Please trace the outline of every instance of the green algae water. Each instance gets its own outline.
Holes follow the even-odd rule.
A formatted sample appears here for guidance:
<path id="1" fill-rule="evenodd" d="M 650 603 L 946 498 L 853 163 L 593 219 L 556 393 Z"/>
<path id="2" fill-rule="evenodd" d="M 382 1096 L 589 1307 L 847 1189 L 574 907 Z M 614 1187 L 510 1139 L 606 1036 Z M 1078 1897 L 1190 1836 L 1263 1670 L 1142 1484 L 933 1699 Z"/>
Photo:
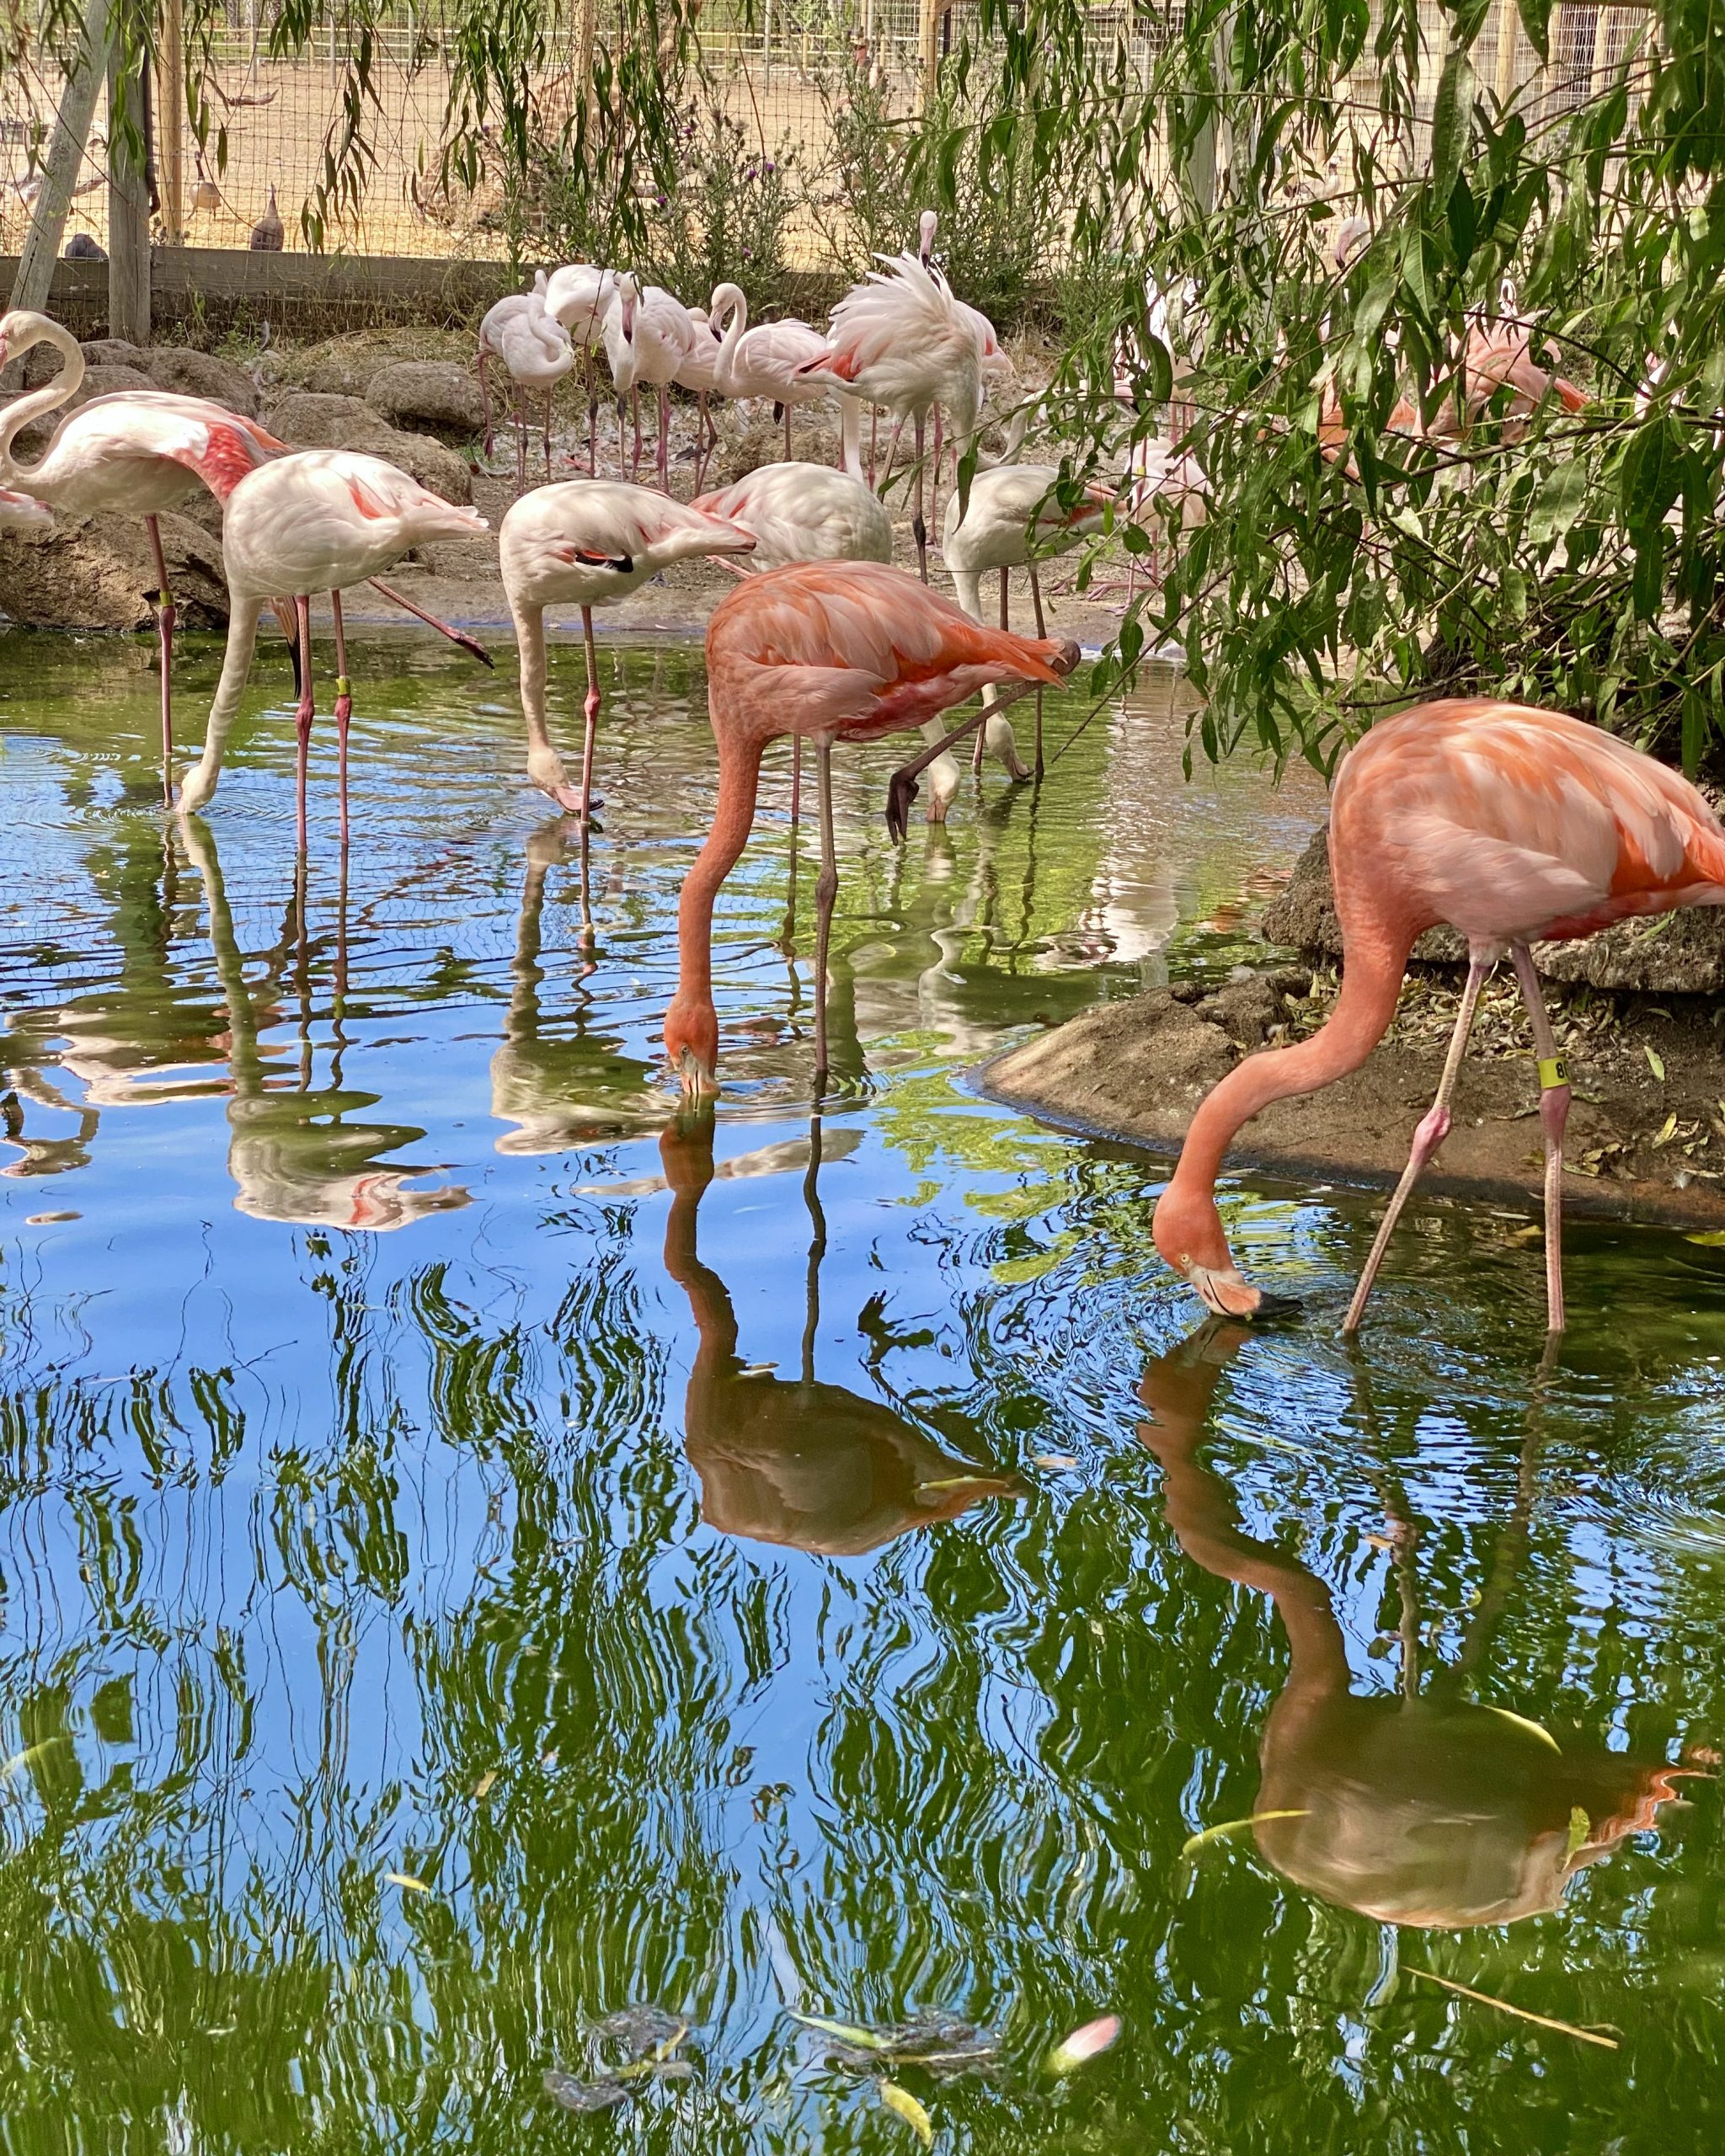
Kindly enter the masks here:
<path id="1" fill-rule="evenodd" d="M 1220 979 L 1252 951 L 1246 918 L 1321 813 L 1315 783 L 1236 766 L 1183 781 L 1178 684 L 1165 674 L 1081 735 L 1039 792 L 968 781 L 949 827 L 891 847 L 880 819 L 889 751 L 841 758 L 832 1091 L 811 1113 L 811 838 L 793 852 L 782 756 L 717 923 L 724 1097 L 710 1123 L 679 1119 L 657 1041 L 675 974 L 675 899 L 715 793 L 697 651 L 606 645 L 603 830 L 587 850 L 526 787 L 510 680 L 369 630 L 359 643 L 352 847 L 338 851 L 328 724 L 320 728 L 309 860 L 296 870 L 286 670 L 275 662 L 208 816 L 182 829 L 156 806 L 154 679 L 129 641 L 0 638 L 9 873 L 0 897 L 0 1943 L 6 1965 L 0 2113 L 8 2151 L 900 2151 L 1031 2152 L 1691 2151 L 1716 2147 L 1725 2109 L 1725 1873 L 1716 1761 L 1725 1743 L 1725 1258 L 1672 1233 L 1577 1223 L 1567 1261 L 1573 1330 L 1542 1363 L 1542 1280 L 1525 1216 L 1434 1201 L 1413 1209 L 1357 1350 L 1337 1335 L 1377 1201 L 1236 1177 L 1224 1201 L 1244 1262 L 1304 1299 L 1298 1320 L 1257 1333 L 1210 1324 L 1153 1257 L 1149 1208 L 1167 1165 L 991 1106 L 968 1074 L 1007 1040 L 1172 974 Z M 1119 2041 L 1064 2076 L 1045 2061 L 1075 2026 L 1116 2014 Z M 207 708 L 218 655 L 195 645 L 179 679 L 187 739 Z M 566 736 L 579 709 L 579 650 L 553 654 Z M 1051 701 L 1053 743 L 1088 707 Z"/>

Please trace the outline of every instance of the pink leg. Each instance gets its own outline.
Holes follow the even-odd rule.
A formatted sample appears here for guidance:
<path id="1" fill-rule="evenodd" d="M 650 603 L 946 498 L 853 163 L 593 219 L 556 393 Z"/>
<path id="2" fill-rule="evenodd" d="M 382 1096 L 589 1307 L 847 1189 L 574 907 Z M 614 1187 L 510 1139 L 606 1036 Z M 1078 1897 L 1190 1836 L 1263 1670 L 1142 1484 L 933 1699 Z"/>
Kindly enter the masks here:
<path id="1" fill-rule="evenodd" d="M 1387 1208 L 1343 1321 L 1343 1334 L 1357 1331 L 1389 1240 L 1418 1179 L 1439 1150 L 1451 1126 L 1450 1103 L 1474 1019 L 1480 991 L 1494 961 L 1470 953 L 1469 969 L 1451 1040 L 1434 1105 L 1416 1129 L 1409 1159 Z"/>
<path id="2" fill-rule="evenodd" d="M 336 694 L 334 713 L 337 728 L 339 766 L 339 836 L 344 847 L 349 839 L 349 734 L 352 702 L 347 669 L 342 602 L 340 590 L 332 590 L 331 600 L 337 670 Z"/>
<path id="3" fill-rule="evenodd" d="M 546 393 L 545 416 L 542 443 L 544 470 L 547 481 L 550 480 L 552 474 L 552 434 L 553 416 L 552 388 L 547 387 Z"/>
<path id="4" fill-rule="evenodd" d="M 1044 775 L 1045 770 L 1044 750 L 1044 692 L 1039 684 L 1035 693 L 1035 744 L 1033 774 L 1039 782 Z M 1037 638 L 1041 640 L 1046 638 L 1046 626 L 1036 563 L 1033 558 L 1028 570 Z"/>
<path id="5" fill-rule="evenodd" d="M 801 734 L 793 734 L 792 781 L 790 813 L 790 824 L 793 831 L 798 828 L 800 819 L 800 803 L 802 775 Z"/>
<path id="6" fill-rule="evenodd" d="M 639 390 L 636 387 L 631 391 L 633 427 L 633 459 L 631 474 L 633 479 L 638 481 L 643 452 Z"/>
<path id="7" fill-rule="evenodd" d="M 1540 1109 L 1546 1153 L 1544 1196 L 1548 1332 L 1555 1334 L 1565 1330 L 1566 1320 L 1562 1269 L 1562 1187 L 1563 1136 L 1572 1096 L 1563 1062 L 1552 1033 L 1536 974 L 1526 945 L 1512 945 L 1512 954 L 1535 1039 L 1541 1088 Z"/>
<path id="8" fill-rule="evenodd" d="M 592 350 L 590 344 L 585 351 L 585 383 L 587 393 L 589 426 L 588 447 L 588 469 L 590 477 L 596 476 L 596 435 L 598 409 L 598 390 Z"/>
<path id="9" fill-rule="evenodd" d="M 378 579 L 369 579 L 372 589 L 395 605 L 437 631 L 450 641 L 490 669 L 494 663 L 486 648 L 475 639 L 444 622 Z"/>
<path id="10" fill-rule="evenodd" d="M 870 426 L 868 469 L 868 482 L 872 491 L 875 487 L 878 440 L 879 407 L 870 405 Z"/>
<path id="11" fill-rule="evenodd" d="M 658 431 L 656 466 L 659 485 L 662 492 L 669 493 L 669 440 L 670 401 L 668 387 L 661 384 L 657 393 Z"/>
<path id="12" fill-rule="evenodd" d="M 488 459 L 492 455 L 494 448 L 494 428 L 490 399 L 486 374 L 487 353 L 482 350 L 478 355 L 478 385 L 481 391 L 484 425 L 483 453 Z"/>
<path id="13" fill-rule="evenodd" d="M 914 483 L 912 531 L 917 552 L 919 575 L 925 586 L 928 582 L 927 547 L 927 530 L 925 515 L 925 472 L 924 467 L 925 423 L 923 415 L 919 413 L 914 420 L 914 451 L 916 463 Z"/>
<path id="14" fill-rule="evenodd" d="M 792 406 L 788 400 L 783 404 L 783 418 L 785 444 L 785 460 L 788 463 L 793 460 Z"/>
<path id="15" fill-rule="evenodd" d="M 525 414 L 525 391 L 519 385 L 515 387 L 513 406 L 517 453 L 517 496 L 525 492 L 526 452 L 526 429 Z"/>
<path id="16" fill-rule="evenodd" d="M 309 743 L 314 712 L 311 678 L 309 606 L 309 595 L 299 595 L 295 600 L 299 658 L 300 696 L 296 713 L 297 740 L 296 772 L 297 838 L 300 852 L 304 854 L 307 840 L 307 797 Z"/>
<path id="17" fill-rule="evenodd" d="M 596 653 L 590 608 L 584 606 L 581 611 L 588 686 L 584 705 L 585 730 L 580 798 L 578 815 L 584 831 L 591 825 L 593 803 L 592 779 L 597 720 L 601 703 L 597 679 Z"/>
<path id="18" fill-rule="evenodd" d="M 164 805 L 173 805 L 172 755 L 172 650 L 176 615 L 157 516 L 145 518 L 152 544 L 158 579 L 156 602 L 158 610 L 160 674 L 160 701 L 163 747 L 163 778 Z"/>

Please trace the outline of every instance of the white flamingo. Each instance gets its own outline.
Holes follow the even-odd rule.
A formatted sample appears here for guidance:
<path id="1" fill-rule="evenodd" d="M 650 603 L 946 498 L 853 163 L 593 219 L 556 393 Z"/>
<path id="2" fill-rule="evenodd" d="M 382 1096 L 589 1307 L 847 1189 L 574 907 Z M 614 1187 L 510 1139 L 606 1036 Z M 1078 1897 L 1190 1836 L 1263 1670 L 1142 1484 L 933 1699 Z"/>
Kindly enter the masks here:
<path id="1" fill-rule="evenodd" d="M 528 772 L 534 783 L 587 823 L 596 803 L 591 790 L 592 765 L 600 699 L 591 609 L 619 599 L 672 563 L 702 555 L 750 552 L 756 543 L 749 533 L 648 488 L 587 478 L 536 489 L 511 505 L 499 530 L 501 572 L 520 648 L 521 696 L 528 738 Z M 581 785 L 573 788 L 547 728 L 544 608 L 558 604 L 579 606 L 588 675 Z"/>
<path id="2" fill-rule="evenodd" d="M 719 387 L 731 399 L 767 398 L 782 408 L 786 462 L 793 457 L 792 416 L 793 407 L 822 402 L 832 392 L 830 383 L 812 380 L 799 371 L 807 364 L 824 358 L 828 341 L 808 323 L 790 318 L 750 327 L 746 296 L 737 285 L 724 282 L 713 292 L 709 318 L 721 331 Z"/>
<path id="3" fill-rule="evenodd" d="M 711 408 L 712 397 L 729 395 L 721 379 L 721 347 L 719 329 L 707 309 L 697 307 L 688 310 L 695 335 L 689 351 L 675 377 L 676 385 L 697 397 L 699 428 L 694 486 L 698 492 L 702 483 L 708 462 L 718 438 Z"/>
<path id="4" fill-rule="evenodd" d="M 669 292 L 656 286 L 642 286 L 631 274 L 617 275 L 616 296 L 604 319 L 604 341 L 612 377 L 618 392 L 631 398 L 633 426 L 632 476 L 638 475 L 642 449 L 639 391 L 644 383 L 656 391 L 659 426 L 656 466 L 660 488 L 665 490 L 669 483 L 669 387 L 686 362 L 697 334 L 689 311 Z"/>
<path id="5" fill-rule="evenodd" d="M 381 458 L 352 451 L 317 449 L 286 454 L 249 472 L 225 490 L 222 547 L 230 597 L 230 624 L 223 664 L 200 757 L 184 775 L 179 803 L 183 813 L 200 809 L 216 790 L 224 748 L 250 670 L 262 606 L 291 597 L 296 618 L 300 696 L 296 712 L 298 834 L 302 849 L 306 839 L 306 785 L 309 739 L 314 710 L 310 659 L 309 595 L 325 590 L 331 594 L 337 668 L 334 712 L 338 731 L 342 837 L 348 834 L 347 740 L 351 707 L 340 594 L 345 588 L 370 580 L 412 547 L 441 538 L 471 536 L 489 528 L 478 511 L 449 503 Z"/>
<path id="6" fill-rule="evenodd" d="M 545 295 L 546 308 L 569 334 L 574 346 L 583 353 L 588 402 L 590 477 L 595 470 L 598 393 L 593 354 L 604 347 L 604 323 L 616 293 L 615 272 L 593 264 L 579 263 L 561 266 L 548 277 Z"/>
<path id="7" fill-rule="evenodd" d="M 499 358 L 515 387 L 515 415 L 517 444 L 517 488 L 525 487 L 526 430 L 523 400 L 526 391 L 542 389 L 544 395 L 543 456 L 547 479 L 551 474 L 551 435 L 553 388 L 574 366 L 574 348 L 568 331 L 545 307 L 542 289 L 530 294 L 512 296 L 491 308 L 481 323 L 478 343 L 478 375 L 485 414 L 485 452 L 489 457 L 493 449 L 492 418 L 485 372 L 488 359 Z"/>

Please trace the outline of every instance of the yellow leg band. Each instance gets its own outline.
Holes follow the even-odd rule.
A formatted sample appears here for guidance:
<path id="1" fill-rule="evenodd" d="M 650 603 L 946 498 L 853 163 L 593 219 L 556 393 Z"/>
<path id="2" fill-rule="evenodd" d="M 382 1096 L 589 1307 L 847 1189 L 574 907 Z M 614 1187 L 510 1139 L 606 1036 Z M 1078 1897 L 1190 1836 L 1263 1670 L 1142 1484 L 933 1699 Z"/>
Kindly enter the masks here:
<path id="1" fill-rule="evenodd" d="M 337 676 L 335 686 L 337 694 L 346 696 L 351 694 L 350 683 L 348 678 L 344 675 Z"/>
<path id="2" fill-rule="evenodd" d="M 1551 1090 L 1566 1086 L 1569 1082 L 1564 1061 L 1561 1056 L 1538 1059 L 1539 1081 L 1541 1090 Z"/>

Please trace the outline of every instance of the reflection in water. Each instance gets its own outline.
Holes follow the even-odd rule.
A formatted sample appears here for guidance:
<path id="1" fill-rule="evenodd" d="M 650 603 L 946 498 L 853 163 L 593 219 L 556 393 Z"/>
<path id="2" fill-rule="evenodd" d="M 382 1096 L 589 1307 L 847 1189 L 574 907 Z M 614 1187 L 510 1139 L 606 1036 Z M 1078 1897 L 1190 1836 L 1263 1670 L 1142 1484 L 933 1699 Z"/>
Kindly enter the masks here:
<path id="1" fill-rule="evenodd" d="M 815 1378 L 820 1270 L 826 1235 L 816 1187 L 821 1155 L 820 1119 L 812 1122 L 804 1187 L 811 1229 L 800 1374 L 792 1380 L 746 1365 L 738 1353 L 738 1329 L 730 1297 L 721 1278 L 697 1253 L 700 1201 L 713 1177 L 712 1119 L 693 1117 L 666 1128 L 660 1144 L 671 1200 L 663 1251 L 666 1270 L 687 1294 L 699 1338 L 685 1401 L 684 1442 L 701 1482 L 702 1518 L 723 1533 L 832 1556 L 862 1555 L 905 1533 L 956 1517 L 985 1497 L 1023 1495 L 1015 1477 L 952 1456 L 888 1403 Z"/>
<path id="2" fill-rule="evenodd" d="M 1162 1467 L 1168 1519 L 1186 1553 L 1210 1572 L 1268 1594 L 1289 1641 L 1289 1673 L 1263 1729 L 1258 1812 L 1255 1831 L 1262 1854 L 1283 1875 L 1330 1901 L 1391 1924 L 1452 1928 L 1500 1924 L 1557 1909 L 1572 1878 L 1632 1833 L 1652 1828 L 1680 1769 L 1611 1752 L 1584 1740 L 1562 1746 L 1536 1722 L 1469 1699 L 1526 1548 L 1541 1447 L 1537 1402 L 1530 1415 L 1516 1508 L 1456 1665 L 1420 1693 L 1416 1659 L 1421 1628 L 1413 1571 L 1414 1529 L 1388 1489 L 1403 1598 L 1402 1683 L 1399 1694 L 1357 1694 L 1329 1591 L 1305 1564 L 1241 1533 L 1233 1493 L 1199 1458 L 1215 1390 L 1226 1366 L 1252 1335 L 1249 1326 L 1215 1320 L 1145 1369 L 1140 1394 L 1151 1415 L 1140 1433 Z"/>
<path id="3" fill-rule="evenodd" d="M 189 858 L 202 878 L 209 911 L 211 942 L 229 1022 L 228 1168 L 237 1187 L 236 1209 L 259 1219 L 353 1230 L 382 1232 L 468 1203 L 468 1192 L 457 1185 L 412 1190 L 408 1184 L 433 1170 L 408 1164 L 384 1165 L 384 1157 L 425 1137 L 423 1129 L 345 1119 L 377 1104 L 378 1095 L 343 1087 L 342 1076 L 346 889 L 344 875 L 338 899 L 337 972 L 331 1016 L 330 1083 L 314 1085 L 309 969 L 303 889 L 296 889 L 286 932 L 268 969 L 272 982 L 291 958 L 301 980 L 296 1083 L 273 1072 L 261 1045 L 260 1001 L 247 982 L 213 836 L 202 819 L 179 819 Z"/>
<path id="4" fill-rule="evenodd" d="M 526 840 L 525 873 L 510 977 L 510 992 L 505 1031 L 491 1063 L 491 1109 L 495 1119 L 517 1126 L 496 1139 L 496 1151 L 505 1155 L 539 1155 L 590 1145 L 638 1127 L 644 1111 L 662 1114 L 665 1101 L 651 1090 L 652 1070 L 645 1061 L 625 1055 L 618 1030 L 608 1025 L 595 1034 L 588 1028 L 606 1010 L 601 995 L 585 989 L 596 968 L 591 954 L 592 921 L 587 837 L 574 820 L 560 815 L 539 826 Z M 577 1017 L 571 1038 L 543 1031 L 540 994 L 546 972 L 541 962 L 546 887 L 549 869 L 574 858 L 579 865 L 580 901 Z"/>

